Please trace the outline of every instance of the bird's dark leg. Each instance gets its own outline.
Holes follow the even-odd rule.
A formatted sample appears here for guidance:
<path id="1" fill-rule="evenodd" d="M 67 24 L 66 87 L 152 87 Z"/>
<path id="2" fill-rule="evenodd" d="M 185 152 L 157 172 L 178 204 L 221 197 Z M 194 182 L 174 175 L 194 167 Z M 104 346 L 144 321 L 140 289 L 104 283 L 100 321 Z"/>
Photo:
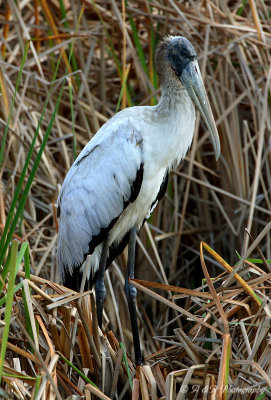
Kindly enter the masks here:
<path id="1" fill-rule="evenodd" d="M 130 231 L 130 236 L 128 250 L 128 261 L 126 278 L 125 285 L 125 290 L 128 303 L 129 310 L 132 330 L 134 346 L 135 356 L 135 361 L 137 365 L 142 365 L 143 361 L 140 344 L 139 332 L 137 320 L 136 309 L 136 296 L 137 292 L 136 288 L 129 283 L 129 278 L 134 278 L 135 251 L 136 239 L 136 229 L 135 227 Z"/>
<path id="2" fill-rule="evenodd" d="M 104 282 L 104 277 L 106 268 L 106 264 L 108 256 L 109 248 L 109 235 L 107 234 L 102 246 L 102 250 L 97 279 L 95 284 L 96 300 L 97 315 L 98 323 L 99 326 L 102 330 L 102 325 L 103 309 L 104 301 L 106 294 L 106 290 Z"/>

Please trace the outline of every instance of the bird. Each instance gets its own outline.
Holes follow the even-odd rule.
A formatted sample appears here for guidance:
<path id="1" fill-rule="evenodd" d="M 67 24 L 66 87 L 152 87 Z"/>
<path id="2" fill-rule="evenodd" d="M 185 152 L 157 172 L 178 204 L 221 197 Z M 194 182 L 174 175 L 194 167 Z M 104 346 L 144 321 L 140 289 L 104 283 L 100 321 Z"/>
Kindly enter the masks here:
<path id="1" fill-rule="evenodd" d="M 190 148 L 194 134 L 197 108 L 210 134 L 216 159 L 220 157 L 220 140 L 199 68 L 197 54 L 191 42 L 184 37 L 167 35 L 158 44 L 153 58 L 161 87 L 161 95 L 158 104 L 154 106 L 136 106 L 123 109 L 106 122 L 86 145 L 74 162 L 67 174 L 58 197 L 58 223 L 59 227 L 57 255 L 59 271 L 63 285 L 72 289 L 79 289 L 86 264 L 86 257 L 90 255 L 90 262 L 86 274 L 89 287 L 95 286 L 98 326 L 102 328 L 103 305 L 106 292 L 104 281 L 105 271 L 116 257 L 128 246 L 128 256 L 125 289 L 129 310 L 134 343 L 135 363 L 140 366 L 144 361 L 141 350 L 136 310 L 136 289 L 128 280 L 134 277 L 136 235 L 153 210 L 157 203 L 165 195 L 170 171 L 179 164 Z"/>

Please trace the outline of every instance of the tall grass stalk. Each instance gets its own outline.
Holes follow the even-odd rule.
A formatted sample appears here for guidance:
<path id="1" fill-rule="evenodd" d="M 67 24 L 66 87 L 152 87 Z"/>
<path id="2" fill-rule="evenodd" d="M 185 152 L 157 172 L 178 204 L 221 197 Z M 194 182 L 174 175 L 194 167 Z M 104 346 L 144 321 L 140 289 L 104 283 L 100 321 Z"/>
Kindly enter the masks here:
<path id="1" fill-rule="evenodd" d="M 14 292 L 14 286 L 16 274 L 16 262 L 18 247 L 18 242 L 14 240 L 10 248 L 10 255 L 7 259 L 6 263 L 7 265 L 7 269 L 9 273 L 9 278 L 7 290 L 6 310 L 5 311 L 4 324 L 5 324 L 3 332 L 2 339 L 0 354 L 0 384 L 1 382 L 2 376 L 4 363 L 8 339 L 10 323 L 12 312 L 12 307 Z"/>

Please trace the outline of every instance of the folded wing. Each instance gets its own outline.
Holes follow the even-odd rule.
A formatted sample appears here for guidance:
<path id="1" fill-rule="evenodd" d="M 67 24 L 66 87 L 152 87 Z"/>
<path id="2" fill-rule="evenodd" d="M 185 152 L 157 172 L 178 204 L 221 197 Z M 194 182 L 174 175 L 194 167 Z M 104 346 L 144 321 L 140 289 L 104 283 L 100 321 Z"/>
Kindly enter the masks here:
<path id="1" fill-rule="evenodd" d="M 61 275 L 64 276 L 65 270 L 71 274 L 74 269 L 83 263 L 87 255 L 92 253 L 96 247 L 103 241 L 105 234 L 109 231 L 128 204 L 136 199 L 140 189 L 143 175 L 142 150 L 142 140 L 140 134 L 133 129 L 127 133 L 127 127 L 118 127 L 117 131 L 113 133 L 108 129 L 103 130 L 101 134 L 97 133 L 94 137 L 85 147 L 74 163 L 66 177 L 58 198 L 59 218 L 58 264 Z"/>

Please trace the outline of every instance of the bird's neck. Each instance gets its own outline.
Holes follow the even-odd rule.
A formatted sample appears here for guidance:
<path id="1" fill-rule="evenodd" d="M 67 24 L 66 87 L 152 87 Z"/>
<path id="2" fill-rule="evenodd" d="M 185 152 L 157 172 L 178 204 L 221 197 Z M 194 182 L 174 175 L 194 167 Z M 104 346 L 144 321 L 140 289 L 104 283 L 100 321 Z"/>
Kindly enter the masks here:
<path id="1" fill-rule="evenodd" d="M 185 89 L 177 90 L 166 90 L 163 87 L 162 91 L 162 95 L 158 104 L 155 108 L 155 113 L 157 117 L 156 121 L 158 126 L 155 132 L 155 140 L 160 151 L 160 153 L 162 158 L 164 152 L 166 159 L 170 153 L 170 158 L 168 161 L 169 169 L 173 165 L 180 162 L 184 157 L 191 145 L 194 133 L 195 121 L 195 107 L 190 97 Z"/>
<path id="2" fill-rule="evenodd" d="M 159 102 L 157 106 L 157 112 L 161 115 L 167 115 L 170 113 L 174 113 L 180 110 L 186 111 L 188 107 L 189 108 L 195 108 L 190 97 L 187 92 L 183 87 L 179 88 L 163 85 L 161 88 L 161 97 Z"/>

